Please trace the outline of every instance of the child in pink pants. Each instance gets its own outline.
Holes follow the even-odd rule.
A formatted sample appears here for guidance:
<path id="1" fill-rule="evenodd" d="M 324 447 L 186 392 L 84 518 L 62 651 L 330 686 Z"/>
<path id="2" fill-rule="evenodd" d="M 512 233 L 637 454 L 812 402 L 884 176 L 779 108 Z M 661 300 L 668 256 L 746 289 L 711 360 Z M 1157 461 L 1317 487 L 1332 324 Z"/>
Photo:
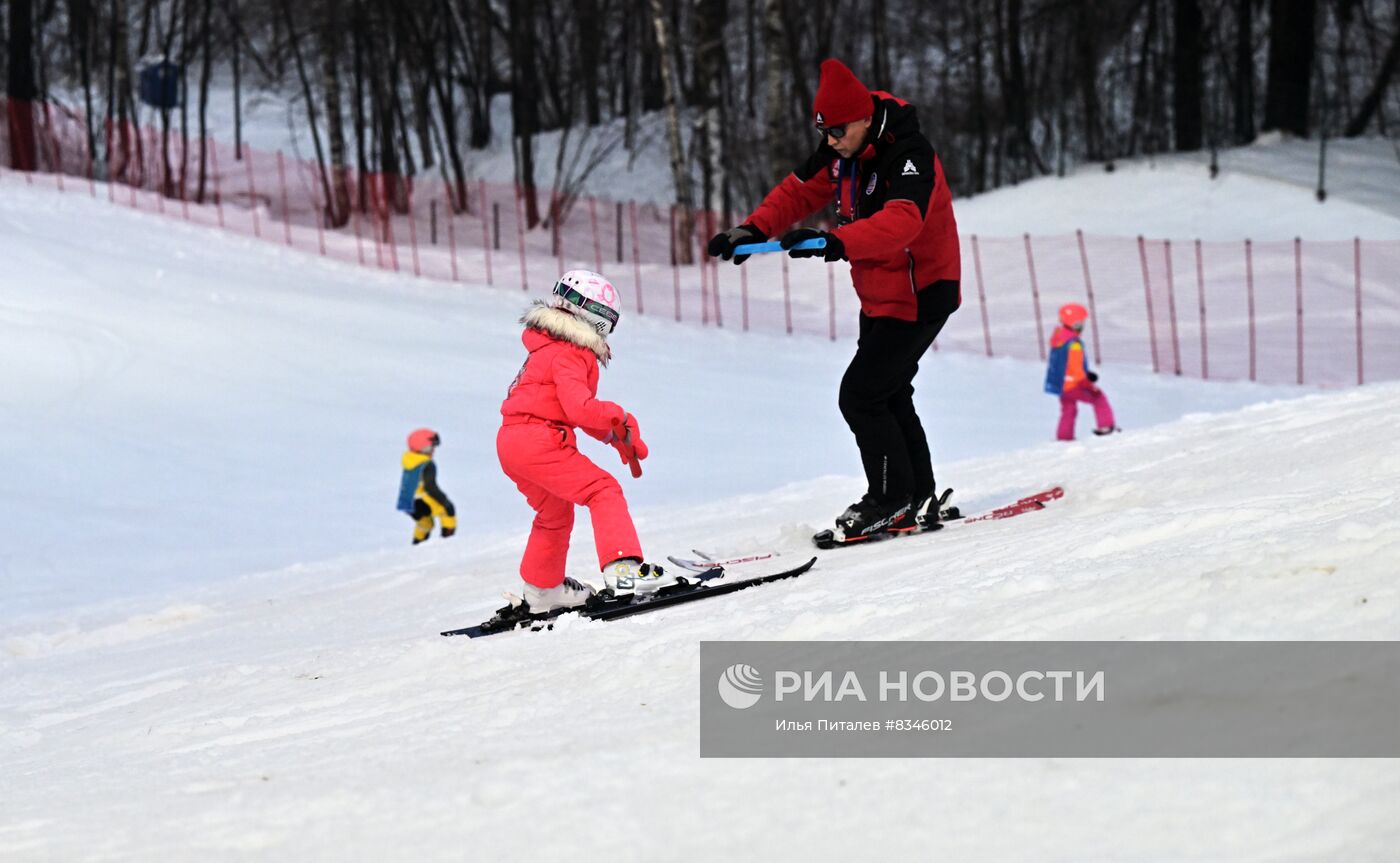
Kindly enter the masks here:
<path id="1" fill-rule="evenodd" d="M 574 269 L 560 277 L 549 300 L 535 303 L 524 315 L 522 340 L 528 356 L 501 407 L 502 424 L 497 437 L 497 456 L 506 475 L 513 480 L 536 514 L 520 568 L 526 601 L 533 612 L 584 605 L 593 593 L 592 586 L 564 575 L 576 504 L 590 510 L 598 564 L 608 587 L 626 586 L 640 592 L 666 584 L 665 568 L 643 562 L 643 552 L 618 480 L 578 451 L 576 429 L 617 448 L 624 458 L 646 459 L 649 449 L 641 439 L 636 418 L 614 402 L 597 399 L 600 366 L 612 357 L 607 338 L 618 322 L 618 297 L 614 286 L 598 273 Z"/>
<path id="2" fill-rule="evenodd" d="M 1088 315 L 1087 310 L 1080 304 L 1067 304 L 1061 308 L 1059 314 L 1061 325 L 1053 334 L 1044 391 L 1060 397 L 1061 413 L 1057 431 L 1057 440 L 1073 441 L 1079 401 L 1093 405 L 1096 419 L 1094 434 L 1102 436 L 1118 431 L 1111 406 L 1107 397 L 1096 383 L 1099 376 L 1089 369 L 1081 338 L 1083 327 Z"/>

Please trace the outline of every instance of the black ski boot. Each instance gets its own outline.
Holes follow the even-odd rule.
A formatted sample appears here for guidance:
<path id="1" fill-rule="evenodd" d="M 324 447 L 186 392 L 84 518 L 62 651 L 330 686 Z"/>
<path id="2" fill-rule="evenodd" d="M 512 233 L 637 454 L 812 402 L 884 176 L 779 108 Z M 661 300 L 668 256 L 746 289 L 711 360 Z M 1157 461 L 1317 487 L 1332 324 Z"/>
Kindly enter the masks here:
<path id="1" fill-rule="evenodd" d="M 836 529 L 818 532 L 813 539 L 819 548 L 828 548 L 869 539 L 890 532 L 906 532 L 914 528 L 911 502 L 907 499 L 898 499 L 894 501 L 880 501 L 867 494 L 858 502 L 847 508 L 836 520 Z"/>

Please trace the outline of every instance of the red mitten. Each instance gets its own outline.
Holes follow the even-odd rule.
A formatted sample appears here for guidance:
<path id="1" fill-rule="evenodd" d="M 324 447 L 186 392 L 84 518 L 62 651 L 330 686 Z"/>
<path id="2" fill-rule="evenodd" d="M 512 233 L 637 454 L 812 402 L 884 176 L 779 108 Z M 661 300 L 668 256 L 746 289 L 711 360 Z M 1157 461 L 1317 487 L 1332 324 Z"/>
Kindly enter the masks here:
<path id="1" fill-rule="evenodd" d="M 638 422 L 633 414 L 627 413 L 623 422 L 614 424 L 613 438 L 610 442 L 618 451 L 623 463 L 628 464 L 633 456 L 638 461 L 645 459 L 649 453 L 649 449 L 640 437 Z"/>

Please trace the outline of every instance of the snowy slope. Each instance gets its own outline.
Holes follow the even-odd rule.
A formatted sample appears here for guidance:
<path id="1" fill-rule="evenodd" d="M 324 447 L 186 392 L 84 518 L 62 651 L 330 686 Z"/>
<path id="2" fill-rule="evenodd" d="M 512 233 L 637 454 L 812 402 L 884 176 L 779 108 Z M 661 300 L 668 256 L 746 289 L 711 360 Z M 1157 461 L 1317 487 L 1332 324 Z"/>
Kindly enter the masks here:
<path id="1" fill-rule="evenodd" d="M 698 642 L 703 639 L 1212 639 L 1392 638 L 1400 621 L 1400 522 L 1396 515 L 1400 459 L 1390 441 L 1400 388 L 1392 384 L 1188 418 L 1120 438 L 1067 446 L 1048 444 L 948 466 L 974 507 L 1056 479 L 1071 493 L 1041 514 L 827 555 L 802 579 L 622 623 L 586 623 L 480 641 L 439 639 L 435 630 L 484 616 L 516 550 L 437 546 L 312 565 L 182 594 L 177 605 L 129 605 L 124 615 L 11 632 L 0 652 L 0 755 L 8 778 L 0 792 L 0 855 L 10 860 L 168 859 L 196 852 L 210 858 L 460 860 L 462 854 L 580 860 L 922 858 L 1037 860 L 1125 859 L 1382 860 L 1400 836 L 1393 814 L 1400 778 L 1392 761 L 1251 760 L 700 761 L 696 756 Z M 722 550 L 762 542 L 791 546 L 829 515 L 833 482 L 813 481 L 762 495 L 649 513 L 640 526 L 654 546 L 684 549 L 700 538 Z"/>
<path id="2" fill-rule="evenodd" d="M 443 486 L 461 507 L 466 536 L 516 543 L 530 511 L 496 465 L 493 444 L 500 400 L 524 356 L 516 322 L 526 300 L 520 292 L 415 281 L 317 259 L 266 244 L 108 206 L 100 199 L 38 191 L 5 174 L 0 183 L 0 362 L 0 401 L 11 418 L 0 430 L 0 618 L 354 553 L 398 548 L 406 541 L 408 521 L 393 511 L 403 437 L 414 426 L 433 424 L 445 438 L 439 457 Z M 850 353 L 849 344 L 704 331 L 631 315 L 613 339 L 617 360 L 604 375 L 602 392 L 636 413 L 655 453 L 643 481 L 627 484 L 628 497 L 640 508 L 701 502 L 729 494 L 759 492 L 822 474 L 860 471 L 835 402 L 836 386 Z M 1040 392 L 1040 365 L 941 354 L 930 356 L 919 384 L 919 400 L 941 462 L 1004 451 L 1051 435 L 1057 407 Z M 1296 392 L 1292 388 L 1216 387 L 1109 368 L 1104 371 L 1123 424 L 1136 429 L 1195 410 L 1224 408 Z M 823 503 L 835 514 L 853 499 L 850 484 Z M 751 441 L 731 438 L 741 423 L 758 426 Z"/>
<path id="3" fill-rule="evenodd" d="M 1239 639 L 1394 638 L 1400 619 L 1395 573 L 1400 547 L 1394 431 L 1400 383 L 1330 393 L 1179 381 L 1109 366 L 1101 370 L 1128 434 L 1067 445 L 1048 442 L 1055 416 L 1038 364 L 942 354 L 927 359 L 916 396 L 938 453 L 939 477 L 970 511 L 1060 481 L 1070 496 L 1040 514 L 827 555 L 803 579 L 623 623 L 569 623 L 552 632 L 471 642 L 438 638 L 438 629 L 480 620 L 512 582 L 529 512 L 496 468 L 491 450 L 498 402 L 519 363 L 519 293 L 393 278 L 70 196 L 36 192 L 6 174 L 0 189 L 0 491 L 0 859 L 461 859 L 465 855 L 596 860 L 845 858 L 1383 860 L 1396 846 L 1400 773 L 1387 761 L 702 761 L 697 758 L 697 642 L 706 639 Z M 718 552 L 773 545 L 794 551 L 860 492 L 855 455 L 833 401 L 850 344 L 719 333 L 626 317 L 602 389 L 638 414 L 654 454 L 641 481 L 625 480 L 644 542 L 655 556 L 700 546 Z M 425 422 L 443 431 L 442 485 L 460 501 L 466 525 L 457 539 L 407 547 L 407 520 L 392 509 L 403 432 Z M 589 575 L 587 554 L 574 555 L 571 571 Z M 553 830 L 522 832 L 542 816 Z"/>

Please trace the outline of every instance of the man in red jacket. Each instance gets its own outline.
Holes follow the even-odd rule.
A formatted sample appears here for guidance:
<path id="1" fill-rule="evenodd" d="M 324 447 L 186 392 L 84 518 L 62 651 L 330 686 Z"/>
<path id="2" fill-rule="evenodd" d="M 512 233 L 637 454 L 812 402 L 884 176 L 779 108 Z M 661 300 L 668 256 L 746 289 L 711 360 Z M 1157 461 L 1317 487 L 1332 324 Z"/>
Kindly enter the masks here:
<path id="1" fill-rule="evenodd" d="M 787 231 L 780 242 L 792 257 L 822 257 L 828 262 L 848 260 L 861 308 L 857 351 L 840 384 L 839 408 L 856 438 L 868 484 L 866 495 L 837 518 L 837 540 L 852 541 L 890 530 L 903 532 L 938 520 L 930 450 L 911 395 L 918 362 L 961 301 L 959 243 L 950 194 L 938 156 L 920 128 L 914 107 L 882 91 L 870 92 L 842 62 L 830 58 L 823 62 L 813 109 L 815 124 L 824 139 L 810 157 L 770 192 L 744 223 L 710 239 L 708 253 L 741 263 L 747 256 L 733 254 L 739 244 L 763 241 L 832 203 L 838 225 L 829 233 L 806 227 Z M 825 239 L 824 249 L 797 250 L 791 247 L 812 238 Z"/>

